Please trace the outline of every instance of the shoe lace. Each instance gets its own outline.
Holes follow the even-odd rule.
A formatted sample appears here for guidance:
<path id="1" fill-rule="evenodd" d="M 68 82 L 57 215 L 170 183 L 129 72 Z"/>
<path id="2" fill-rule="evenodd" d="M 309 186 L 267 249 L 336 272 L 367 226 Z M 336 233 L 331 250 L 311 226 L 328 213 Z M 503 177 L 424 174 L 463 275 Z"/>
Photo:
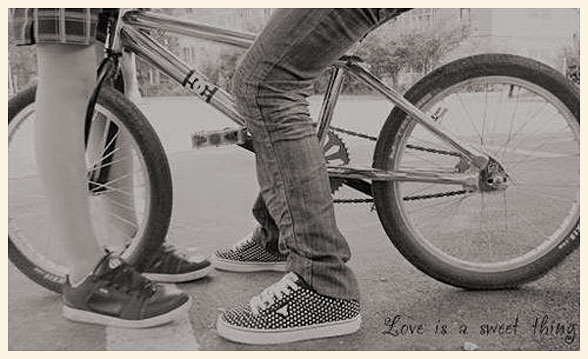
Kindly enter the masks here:
<path id="1" fill-rule="evenodd" d="M 293 273 L 288 273 L 279 281 L 262 291 L 259 295 L 255 296 L 250 300 L 249 305 L 254 315 L 258 315 L 260 311 L 265 309 L 274 304 L 276 300 L 280 300 L 286 295 L 288 295 L 299 288 L 299 285 L 295 283 L 297 276 Z"/>
<path id="2" fill-rule="evenodd" d="M 122 264 L 103 276 L 116 289 L 123 289 L 126 293 L 137 292 L 151 296 L 157 291 L 157 284 L 147 279 L 128 265 Z"/>

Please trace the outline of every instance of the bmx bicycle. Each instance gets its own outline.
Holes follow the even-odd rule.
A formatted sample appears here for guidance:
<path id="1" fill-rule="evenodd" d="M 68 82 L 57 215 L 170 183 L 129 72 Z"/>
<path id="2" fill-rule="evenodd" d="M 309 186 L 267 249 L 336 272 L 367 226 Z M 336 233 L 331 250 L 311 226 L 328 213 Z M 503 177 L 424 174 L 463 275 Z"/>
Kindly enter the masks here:
<path id="1" fill-rule="evenodd" d="M 371 73 L 356 57 L 345 57 L 334 63 L 316 126 L 334 191 L 344 186 L 361 194 L 361 199 L 335 199 L 335 202 L 373 202 L 381 223 L 392 243 L 412 264 L 435 279 L 459 287 L 474 289 L 512 288 L 540 277 L 580 245 L 580 105 L 578 88 L 557 71 L 534 60 L 507 54 L 483 54 L 460 59 L 434 70 L 401 95 Z M 173 18 L 147 10 L 122 11 L 112 29 L 106 58 L 101 67 L 98 86 L 88 111 L 86 157 L 88 165 L 88 194 L 96 232 L 108 249 L 120 251 L 128 262 L 140 267 L 149 252 L 163 242 L 170 222 L 172 202 L 171 174 L 162 145 L 147 119 L 134 104 L 107 84 L 112 76 L 130 53 L 148 62 L 236 123 L 238 128 L 191 135 L 195 147 L 232 142 L 252 151 L 251 139 L 229 93 L 186 64 L 150 36 L 149 30 L 171 32 L 247 49 L 256 36 Z M 33 157 L 34 87 L 9 100 L 9 258 L 25 275 L 44 287 L 59 292 L 66 273 L 63 259 L 48 238 L 46 206 Z M 334 112 L 346 75 L 351 75 L 395 105 L 376 136 L 337 126 Z M 373 145 L 373 162 L 363 165 L 351 165 L 343 136 L 354 136 Z"/>

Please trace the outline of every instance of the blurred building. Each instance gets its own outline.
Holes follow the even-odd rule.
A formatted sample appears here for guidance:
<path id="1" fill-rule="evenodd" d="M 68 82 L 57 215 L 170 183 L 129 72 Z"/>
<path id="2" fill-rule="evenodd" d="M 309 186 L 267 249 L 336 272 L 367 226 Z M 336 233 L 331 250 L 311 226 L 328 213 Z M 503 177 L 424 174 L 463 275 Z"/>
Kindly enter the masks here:
<path id="1" fill-rule="evenodd" d="M 418 8 L 403 14 L 380 29 L 378 36 L 389 37 L 398 37 L 411 32 L 450 26 L 458 26 L 467 25 L 471 32 L 469 37 L 461 43 L 458 48 L 445 56 L 443 62 L 472 54 L 488 52 L 504 52 L 518 54 L 534 58 L 563 71 L 573 66 L 577 66 L 579 71 L 580 15 L 579 9 L 490 9 L 468 8 Z M 272 10 L 268 8 L 176 9 L 153 9 L 177 17 L 235 30 L 257 33 L 261 30 L 270 17 Z M 164 40 L 172 51 L 187 63 L 206 72 L 216 71 L 224 64 L 230 67 L 234 58 L 226 62 L 226 58 L 243 51 L 222 45 L 217 45 L 206 41 L 172 36 L 167 33 Z M 11 42 L 11 19 L 9 15 L 9 90 L 13 91 L 30 82 L 35 73 L 34 49 L 28 47 L 15 47 Z M 157 85 L 162 81 L 159 72 L 148 66 L 141 66 L 142 83 Z M 228 69 L 222 69 L 215 80 L 222 83 L 225 79 L 217 77 L 227 76 Z"/>
<path id="2" fill-rule="evenodd" d="M 465 24 L 470 26 L 471 33 L 468 39 L 455 51 L 448 56 L 448 60 L 476 53 L 491 52 L 504 52 L 524 55 L 547 63 L 561 71 L 569 60 L 565 52 L 576 52 L 579 56 L 580 16 L 580 9 L 528 8 L 485 8 L 422 8 L 415 9 L 400 16 L 388 26 L 387 31 L 394 36 L 398 36 L 414 31 L 422 30 L 441 25 L 456 25 Z"/>
<path id="3" fill-rule="evenodd" d="M 258 8 L 248 9 L 244 8 L 198 9 L 172 9 L 171 14 L 175 17 L 233 30 L 250 32 L 255 33 L 260 32 L 270 15 L 271 9 Z M 217 59 L 226 47 L 226 45 L 217 45 L 204 41 L 196 41 L 193 39 L 178 37 L 179 45 L 181 50 L 180 55 L 184 61 L 193 64 L 199 64 Z"/>
<path id="4" fill-rule="evenodd" d="M 172 15 L 176 17 L 228 29 L 247 32 L 256 33 L 262 29 L 270 15 L 269 9 L 174 9 Z M 220 45 L 212 43 L 208 41 L 198 40 L 182 37 L 178 37 L 181 58 L 189 64 L 200 65 L 214 63 L 218 60 L 223 53 L 232 50 L 225 45 Z"/>
<path id="5" fill-rule="evenodd" d="M 254 33 L 259 33 L 271 15 L 271 9 L 267 8 L 178 8 L 160 10 L 174 17 L 232 30 Z M 203 72 L 213 81 L 225 85 L 226 80 L 217 78 L 226 75 L 226 71 L 219 72 L 219 68 L 222 64 L 223 59 L 236 53 L 240 53 L 244 51 L 230 46 L 219 44 L 204 40 L 195 39 L 179 35 L 167 34 L 169 49 L 188 64 Z M 159 84 L 161 80 L 160 73 L 154 69 L 147 69 L 147 82 L 153 85 Z"/>

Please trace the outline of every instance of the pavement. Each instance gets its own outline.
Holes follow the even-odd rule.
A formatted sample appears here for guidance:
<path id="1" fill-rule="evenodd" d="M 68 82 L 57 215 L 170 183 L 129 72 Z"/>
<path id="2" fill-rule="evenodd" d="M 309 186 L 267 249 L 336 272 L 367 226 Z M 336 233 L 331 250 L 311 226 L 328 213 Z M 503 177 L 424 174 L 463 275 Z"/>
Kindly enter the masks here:
<path id="1" fill-rule="evenodd" d="M 215 324 L 218 313 L 231 304 L 245 301 L 279 279 L 280 273 L 241 274 L 215 271 L 207 278 L 178 286 L 192 296 L 194 305 L 186 317 L 170 325 L 151 329 L 133 330 L 103 327 L 69 322 L 61 316 L 61 300 L 58 296 L 34 284 L 9 264 L 8 269 L 8 350 L 203 350 L 207 351 L 284 350 L 364 350 L 580 350 L 580 256 L 578 250 L 544 277 L 517 290 L 483 292 L 462 290 L 440 283 L 420 272 L 401 256 L 386 236 L 375 212 L 366 204 L 336 206 L 338 224 L 351 245 L 353 257 L 350 263 L 357 275 L 362 293 L 362 330 L 349 336 L 273 346 L 251 346 L 232 343 L 217 336 Z M 168 241 L 184 248 L 197 248 L 200 253 L 210 255 L 216 249 L 233 243 L 254 228 L 250 207 L 257 193 L 253 155 L 234 147 L 194 151 L 189 149 L 189 137 L 185 135 L 194 129 L 194 117 L 206 118 L 201 126 L 205 128 L 211 124 L 215 115 L 200 107 L 191 108 L 184 99 L 167 100 L 145 100 L 142 106 L 153 122 L 168 152 L 174 183 L 174 211 Z M 386 113 L 387 107 L 375 102 L 373 107 Z"/>

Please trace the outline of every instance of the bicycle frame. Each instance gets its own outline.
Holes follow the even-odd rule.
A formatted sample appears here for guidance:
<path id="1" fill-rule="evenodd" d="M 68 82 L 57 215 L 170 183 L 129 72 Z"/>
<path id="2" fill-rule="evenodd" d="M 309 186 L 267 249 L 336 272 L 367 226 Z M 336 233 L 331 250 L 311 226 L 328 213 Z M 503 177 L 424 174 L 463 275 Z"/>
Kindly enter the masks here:
<path id="1" fill-rule="evenodd" d="M 147 11 L 128 11 L 123 14 L 119 25 L 120 37 L 120 47 L 137 54 L 186 88 L 190 89 L 195 95 L 228 117 L 240 126 L 245 126 L 245 120 L 237 111 L 231 95 L 226 91 L 212 83 L 201 72 L 191 68 L 167 49 L 140 30 L 142 29 L 164 31 L 248 49 L 256 38 L 254 34 L 234 31 L 179 19 Z M 349 73 L 394 103 L 420 124 L 452 146 L 472 165 L 474 170 L 459 174 L 454 174 L 420 171 L 385 171 L 372 168 L 362 168 L 346 166 L 328 166 L 329 176 L 343 178 L 346 184 L 366 194 L 371 195 L 371 184 L 367 181 L 392 181 L 396 180 L 464 185 L 468 188 L 478 188 L 478 172 L 487 166 L 490 160 L 487 156 L 460 142 L 446 131 L 427 114 L 423 112 L 408 101 L 400 94 L 387 86 L 358 61 L 348 57 L 333 64 L 334 70 L 330 79 L 318 120 L 317 132 L 321 142 L 325 141 L 328 128 L 332 120 L 335 106 L 342 89 L 344 74 Z"/>

